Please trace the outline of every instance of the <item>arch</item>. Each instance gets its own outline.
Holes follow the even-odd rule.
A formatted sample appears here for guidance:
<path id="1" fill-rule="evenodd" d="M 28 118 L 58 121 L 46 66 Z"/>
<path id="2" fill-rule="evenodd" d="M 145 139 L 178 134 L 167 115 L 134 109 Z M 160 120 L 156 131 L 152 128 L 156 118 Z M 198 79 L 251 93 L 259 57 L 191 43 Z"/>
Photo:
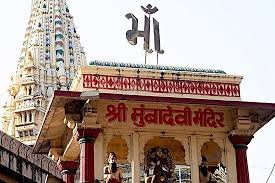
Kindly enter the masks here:
<path id="1" fill-rule="evenodd" d="M 202 145 L 201 152 L 201 156 L 203 156 L 207 158 L 209 166 L 216 166 L 220 163 L 222 162 L 222 150 L 218 144 L 212 140 L 206 142 Z"/>
<path id="2" fill-rule="evenodd" d="M 115 152 L 115 153 L 117 157 L 118 163 L 128 163 L 128 156 L 129 148 L 126 141 L 120 136 L 115 136 L 108 142 L 107 149 L 107 155 L 111 152 Z"/>
<path id="3" fill-rule="evenodd" d="M 172 137 L 155 137 L 149 140 L 148 140 L 144 147 L 144 157 L 146 157 L 148 153 L 149 150 L 156 147 L 165 148 L 167 148 L 171 154 L 171 156 L 175 164 L 181 165 L 185 165 L 186 164 L 185 157 L 185 151 L 184 147 L 181 143 L 180 141 L 176 140 Z"/>

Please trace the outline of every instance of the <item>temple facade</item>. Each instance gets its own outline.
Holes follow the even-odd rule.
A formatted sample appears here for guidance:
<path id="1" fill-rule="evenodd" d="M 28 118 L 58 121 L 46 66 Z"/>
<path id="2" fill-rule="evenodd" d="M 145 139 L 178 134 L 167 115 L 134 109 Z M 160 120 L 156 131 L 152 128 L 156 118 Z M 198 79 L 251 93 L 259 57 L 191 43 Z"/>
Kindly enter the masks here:
<path id="1" fill-rule="evenodd" d="M 72 16 L 69 11 L 66 0 L 33 0 L 31 14 L 26 31 L 21 53 L 18 63 L 16 71 L 11 80 L 11 84 L 8 90 L 9 94 L 8 100 L 5 106 L 5 112 L 1 119 L 3 129 L 2 130 L 8 134 L 29 145 L 33 145 L 39 130 L 51 96 L 53 95 L 54 90 L 68 90 L 79 66 L 86 65 L 86 61 L 85 54 L 81 45 L 79 36 L 76 31 Z"/>
<path id="2" fill-rule="evenodd" d="M 246 154 L 247 147 L 256 132 L 275 116 L 275 104 L 267 103 L 246 102 L 241 100 L 240 93 L 241 76 L 229 75 L 220 70 L 209 70 L 167 66 L 130 64 L 122 63 L 92 61 L 89 66 L 81 67 L 73 80 L 71 91 L 55 91 L 43 122 L 41 130 L 34 148 L 34 153 L 48 154 L 57 162 L 62 173 L 64 182 L 112 182 L 112 180 L 137 183 L 141 182 L 148 183 L 168 183 L 172 182 L 187 183 L 204 183 L 208 182 L 225 183 L 249 183 L 249 175 Z M 79 171 L 79 177 L 75 178 L 75 173 Z"/>

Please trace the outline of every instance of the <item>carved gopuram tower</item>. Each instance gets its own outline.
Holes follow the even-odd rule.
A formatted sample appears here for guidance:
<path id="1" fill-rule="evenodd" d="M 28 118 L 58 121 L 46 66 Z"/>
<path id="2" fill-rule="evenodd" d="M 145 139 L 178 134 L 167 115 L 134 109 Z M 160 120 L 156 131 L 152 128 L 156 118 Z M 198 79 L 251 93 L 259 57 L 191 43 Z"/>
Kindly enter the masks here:
<path id="1" fill-rule="evenodd" d="M 86 65 L 86 61 L 85 54 L 81 45 L 79 36 L 76 32 L 75 26 L 73 22 L 73 17 L 70 13 L 65 0 L 33 0 L 31 14 L 26 31 L 20 58 L 19 58 L 16 72 L 12 77 L 9 89 L 9 98 L 5 106 L 5 111 L 1 120 L 3 129 L 2 130 L 26 144 L 32 145 L 40 128 L 47 106 L 54 90 L 69 90 L 70 85 L 79 66 Z"/>

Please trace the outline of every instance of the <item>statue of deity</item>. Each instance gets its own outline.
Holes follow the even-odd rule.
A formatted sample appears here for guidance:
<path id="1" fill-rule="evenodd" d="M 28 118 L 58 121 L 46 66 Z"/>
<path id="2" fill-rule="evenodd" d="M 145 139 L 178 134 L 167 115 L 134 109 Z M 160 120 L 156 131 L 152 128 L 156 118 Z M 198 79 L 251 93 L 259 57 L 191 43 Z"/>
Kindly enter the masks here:
<path id="1" fill-rule="evenodd" d="M 33 64 L 33 57 L 31 52 L 29 50 L 27 54 L 26 63 L 24 64 L 29 65 Z"/>
<path id="2" fill-rule="evenodd" d="M 117 165 L 117 157 L 115 153 L 114 152 L 110 152 L 109 154 L 108 161 L 108 165 L 104 167 L 104 178 L 106 179 L 106 183 L 121 183 L 123 182 L 123 178 L 122 171 Z"/>
<path id="3" fill-rule="evenodd" d="M 146 183 L 169 183 L 173 182 L 173 176 L 174 168 L 175 168 L 171 157 L 169 153 L 169 150 L 165 148 L 155 147 L 157 148 L 153 148 L 149 149 L 147 156 L 146 171 L 147 174 Z"/>
<path id="4" fill-rule="evenodd" d="M 208 161 L 206 157 L 204 156 L 202 156 L 202 161 L 200 166 L 199 167 L 199 171 L 200 171 L 199 173 L 200 183 L 214 183 L 216 182 L 215 178 L 212 173 L 208 170 Z"/>

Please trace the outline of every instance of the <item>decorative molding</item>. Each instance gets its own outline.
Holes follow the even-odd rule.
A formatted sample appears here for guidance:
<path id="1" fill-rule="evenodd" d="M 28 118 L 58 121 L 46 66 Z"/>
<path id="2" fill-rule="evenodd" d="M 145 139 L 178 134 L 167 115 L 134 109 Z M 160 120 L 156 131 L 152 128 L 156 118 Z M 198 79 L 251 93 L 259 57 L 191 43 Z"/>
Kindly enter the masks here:
<path id="1" fill-rule="evenodd" d="M 96 139 L 99 133 L 102 132 L 102 129 L 98 128 L 77 128 L 75 132 L 75 136 L 79 142 L 81 139 L 89 141 L 94 143 L 94 142 Z"/>
<path id="2" fill-rule="evenodd" d="M 230 141 L 233 145 L 235 148 L 235 149 L 240 147 L 242 146 L 246 148 L 247 148 L 247 146 L 251 141 L 253 138 L 253 136 L 249 135 L 234 135 L 230 134 L 228 137 Z"/>
<path id="3" fill-rule="evenodd" d="M 216 96 L 229 97 L 240 97 L 240 87 L 238 84 L 213 82 L 195 81 L 182 80 L 160 79 L 146 78 L 134 77 L 114 76 L 91 74 L 83 74 L 83 87 L 86 88 L 102 89 L 115 90 L 142 91 L 146 92 L 163 93 L 185 94 L 198 95 Z"/>
<path id="4" fill-rule="evenodd" d="M 208 73 L 212 73 L 223 74 L 227 74 L 222 70 L 216 69 L 207 69 L 195 68 L 176 66 L 171 66 L 159 65 L 141 64 L 130 63 L 114 62 L 100 61 L 96 60 L 90 62 L 89 65 L 101 66 L 116 67 L 134 68 L 139 69 L 145 69 L 164 70 L 179 71 L 183 72 L 183 71 L 187 72 L 191 72 Z"/>
<path id="5" fill-rule="evenodd" d="M 59 169 L 62 173 L 65 171 L 70 171 L 75 173 L 79 167 L 79 163 L 74 161 L 60 161 L 60 159 L 57 163 L 57 165 Z"/>

